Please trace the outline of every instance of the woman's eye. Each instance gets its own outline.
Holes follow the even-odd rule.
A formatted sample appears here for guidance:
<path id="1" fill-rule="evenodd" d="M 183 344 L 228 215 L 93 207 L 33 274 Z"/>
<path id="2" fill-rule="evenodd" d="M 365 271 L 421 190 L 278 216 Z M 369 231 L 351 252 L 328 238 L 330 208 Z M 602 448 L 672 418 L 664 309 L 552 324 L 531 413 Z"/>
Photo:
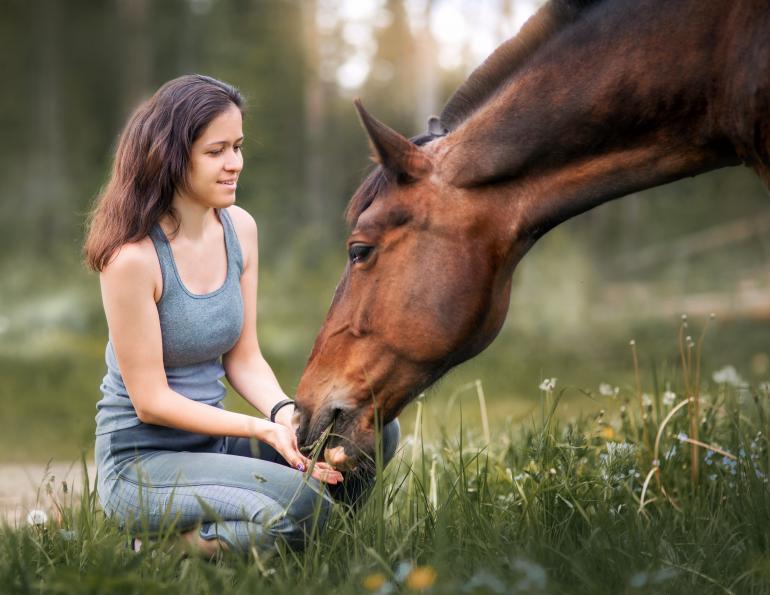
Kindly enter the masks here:
<path id="1" fill-rule="evenodd" d="M 217 156 L 221 154 L 223 150 L 224 149 L 218 149 L 220 150 L 215 150 L 209 151 L 209 154 L 215 156 Z"/>
<path id="2" fill-rule="evenodd" d="M 357 243 L 349 246 L 348 250 L 350 262 L 353 263 L 357 263 L 364 262 L 368 258 L 372 251 L 374 247 L 373 246 L 361 243 Z"/>
<path id="3" fill-rule="evenodd" d="M 236 145 L 238 146 L 234 146 L 233 148 L 235 152 L 240 152 L 242 148 L 241 145 Z"/>

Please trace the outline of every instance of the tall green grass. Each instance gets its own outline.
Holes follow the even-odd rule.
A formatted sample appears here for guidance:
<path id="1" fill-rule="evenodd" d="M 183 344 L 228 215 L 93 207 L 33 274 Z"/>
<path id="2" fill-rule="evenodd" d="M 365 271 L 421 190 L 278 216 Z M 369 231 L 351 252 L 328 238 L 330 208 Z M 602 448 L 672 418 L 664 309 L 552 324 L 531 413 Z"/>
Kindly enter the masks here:
<path id="1" fill-rule="evenodd" d="M 78 495 L 52 488 L 53 511 L 47 524 L 0 528 L 0 591 L 7 593 L 251 593 L 334 594 L 415 592 L 496 594 L 509 593 L 770 593 L 770 492 L 767 477 L 770 466 L 770 386 L 747 386 L 732 372 L 698 369 L 696 342 L 682 340 L 683 365 L 671 378 L 641 375 L 635 387 L 616 391 L 610 386 L 587 396 L 595 401 L 595 410 L 572 419 L 558 414 L 566 388 L 544 382 L 541 408 L 526 421 L 492 433 L 486 441 L 486 427 L 444 427 L 429 441 L 422 438 L 422 427 L 448 404 L 440 391 L 418 401 L 414 427 L 403 427 L 402 446 L 396 458 L 384 472 L 378 456 L 378 481 L 366 505 L 355 514 L 340 507 L 334 511 L 324 533 L 313 538 L 303 553 L 280 547 L 272 554 L 254 552 L 246 559 L 226 552 L 212 562 L 185 556 L 170 534 L 160 535 L 136 554 L 127 549 L 127 535 L 101 513 L 94 494 L 88 491 Z M 485 407 L 482 388 L 474 384 L 480 402 L 454 400 L 455 407 Z"/>

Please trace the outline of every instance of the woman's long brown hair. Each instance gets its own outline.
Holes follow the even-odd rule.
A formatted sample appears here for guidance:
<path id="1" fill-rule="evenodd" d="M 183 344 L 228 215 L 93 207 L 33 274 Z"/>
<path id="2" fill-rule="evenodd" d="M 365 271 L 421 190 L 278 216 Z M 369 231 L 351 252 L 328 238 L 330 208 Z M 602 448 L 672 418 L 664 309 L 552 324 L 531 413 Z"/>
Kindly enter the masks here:
<path id="1" fill-rule="evenodd" d="M 138 241 L 147 236 L 151 228 L 165 214 L 173 214 L 171 205 L 175 189 L 186 187 L 188 167 L 191 146 L 213 119 L 233 105 L 242 110 L 243 99 L 237 89 L 213 78 L 201 75 L 186 75 L 167 82 L 150 98 L 138 107 L 127 123 L 119 141 L 110 179 L 96 200 L 88 219 L 88 230 L 83 249 L 86 265 L 94 271 L 102 271 L 123 244 Z"/>

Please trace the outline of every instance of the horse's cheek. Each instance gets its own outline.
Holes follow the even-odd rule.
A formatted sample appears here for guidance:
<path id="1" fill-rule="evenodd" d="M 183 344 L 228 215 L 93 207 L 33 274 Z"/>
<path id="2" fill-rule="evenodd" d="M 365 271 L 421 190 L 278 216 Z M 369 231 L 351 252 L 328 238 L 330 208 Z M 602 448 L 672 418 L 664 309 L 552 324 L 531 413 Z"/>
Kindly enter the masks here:
<path id="1" fill-rule="evenodd" d="M 462 289 L 455 278 L 437 278 L 423 278 L 418 294 L 410 301 L 409 307 L 403 310 L 408 319 L 406 328 L 410 328 L 415 340 L 421 343 L 431 345 L 433 349 L 443 353 L 437 354 L 442 357 L 453 350 L 462 338 L 465 324 L 464 319 L 468 314 Z"/>

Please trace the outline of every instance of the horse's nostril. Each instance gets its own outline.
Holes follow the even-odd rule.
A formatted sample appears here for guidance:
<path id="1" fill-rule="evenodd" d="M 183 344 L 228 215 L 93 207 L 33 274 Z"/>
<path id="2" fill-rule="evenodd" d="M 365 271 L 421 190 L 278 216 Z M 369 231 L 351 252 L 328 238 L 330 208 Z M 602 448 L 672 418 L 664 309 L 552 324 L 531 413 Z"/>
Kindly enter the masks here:
<path id="1" fill-rule="evenodd" d="M 298 418 L 298 423 L 296 433 L 298 443 L 301 449 L 306 448 L 306 444 L 310 426 L 310 416 L 303 410 L 297 410 L 295 414 Z"/>

